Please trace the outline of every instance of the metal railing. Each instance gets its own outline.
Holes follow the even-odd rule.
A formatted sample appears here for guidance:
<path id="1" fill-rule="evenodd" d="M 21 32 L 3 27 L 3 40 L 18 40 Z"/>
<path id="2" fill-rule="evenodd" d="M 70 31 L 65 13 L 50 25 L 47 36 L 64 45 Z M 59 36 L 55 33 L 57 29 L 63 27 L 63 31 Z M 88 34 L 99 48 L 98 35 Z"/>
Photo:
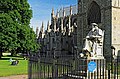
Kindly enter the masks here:
<path id="1" fill-rule="evenodd" d="M 29 67 L 28 71 L 29 69 L 28 75 L 29 73 L 29 79 L 120 79 L 120 60 L 119 58 L 115 59 L 112 59 L 112 64 L 111 62 L 107 62 L 106 59 L 84 59 L 76 58 L 73 56 L 67 56 L 61 57 L 63 56 L 57 57 L 50 56 L 48 57 L 35 55 L 31 55 L 29 58 Z M 91 60 L 92 61 L 96 62 L 97 66 L 94 72 L 89 72 L 88 69 L 88 64 Z"/>

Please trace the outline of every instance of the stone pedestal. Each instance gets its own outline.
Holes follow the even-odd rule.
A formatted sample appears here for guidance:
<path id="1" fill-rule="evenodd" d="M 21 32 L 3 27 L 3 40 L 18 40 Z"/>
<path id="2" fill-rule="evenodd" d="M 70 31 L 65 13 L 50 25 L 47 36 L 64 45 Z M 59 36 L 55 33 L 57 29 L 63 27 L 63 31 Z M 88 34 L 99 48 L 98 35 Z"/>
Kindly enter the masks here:
<path id="1" fill-rule="evenodd" d="M 104 79 L 102 78 L 106 76 L 104 76 L 105 74 L 105 63 L 106 65 L 104 57 L 90 57 L 88 58 L 82 58 L 77 60 L 77 62 L 76 66 L 77 64 L 76 69 L 76 73 L 79 74 L 80 77 L 84 79 L 84 78 L 87 79 L 100 79 L 98 78 Z M 88 64 L 92 61 L 96 63 L 96 67 L 94 71 L 95 72 L 89 72 L 88 68 Z"/>

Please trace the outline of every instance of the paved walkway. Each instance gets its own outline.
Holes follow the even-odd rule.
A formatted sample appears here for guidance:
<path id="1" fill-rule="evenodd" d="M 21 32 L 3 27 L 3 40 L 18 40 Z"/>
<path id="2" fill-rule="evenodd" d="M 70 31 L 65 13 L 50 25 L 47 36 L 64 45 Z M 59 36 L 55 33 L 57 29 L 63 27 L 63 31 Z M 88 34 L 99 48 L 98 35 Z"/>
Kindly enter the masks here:
<path id="1" fill-rule="evenodd" d="M 28 79 L 28 75 L 16 75 L 12 76 L 2 77 L 0 77 L 0 79 Z"/>

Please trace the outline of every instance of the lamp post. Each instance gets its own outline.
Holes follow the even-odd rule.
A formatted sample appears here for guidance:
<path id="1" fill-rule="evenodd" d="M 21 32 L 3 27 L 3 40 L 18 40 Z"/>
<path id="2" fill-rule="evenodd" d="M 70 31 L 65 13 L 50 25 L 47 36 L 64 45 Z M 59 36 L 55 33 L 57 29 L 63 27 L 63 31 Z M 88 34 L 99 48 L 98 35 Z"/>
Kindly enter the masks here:
<path id="1" fill-rule="evenodd" d="M 56 56 L 56 52 L 55 51 L 56 47 L 53 47 L 53 58 L 57 57 Z"/>
<path id="2" fill-rule="evenodd" d="M 75 57 L 76 59 L 78 54 L 77 51 L 78 47 L 76 46 L 74 46 L 75 52 Z"/>
<path id="3" fill-rule="evenodd" d="M 115 47 L 113 46 L 111 46 L 112 52 L 111 54 L 115 56 Z"/>
<path id="4" fill-rule="evenodd" d="M 113 62 L 112 61 L 115 55 L 115 47 L 113 46 L 111 46 L 112 51 L 111 54 L 111 70 L 113 70 L 113 63 L 112 65 Z"/>
<path id="5" fill-rule="evenodd" d="M 57 63 L 56 56 L 56 52 L 55 51 L 56 47 L 53 47 L 53 60 L 52 71 L 52 75 L 53 79 L 57 79 L 57 74 L 58 76 L 57 69 L 57 65 L 54 65 Z"/>

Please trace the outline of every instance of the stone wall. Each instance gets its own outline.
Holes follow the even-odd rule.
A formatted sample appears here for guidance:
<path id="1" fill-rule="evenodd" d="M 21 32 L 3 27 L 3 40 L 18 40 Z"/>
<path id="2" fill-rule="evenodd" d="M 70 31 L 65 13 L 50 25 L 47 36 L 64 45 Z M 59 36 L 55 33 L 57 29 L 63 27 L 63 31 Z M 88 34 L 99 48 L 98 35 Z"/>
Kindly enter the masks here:
<path id="1" fill-rule="evenodd" d="M 79 48 L 79 50 L 81 50 L 84 44 L 83 38 L 84 39 L 88 32 L 91 28 L 87 23 L 88 23 L 87 20 L 88 15 L 87 15 L 89 10 L 91 7 L 91 3 L 94 2 L 98 4 L 100 8 L 101 14 L 101 23 L 99 23 L 99 28 L 100 28 L 105 31 L 105 35 L 104 46 L 104 54 L 106 55 L 110 55 L 111 51 L 111 41 L 112 39 L 111 34 L 112 28 L 111 30 L 112 26 L 112 17 L 111 12 L 112 14 L 111 5 L 112 5 L 110 1 L 112 0 L 77 0 L 79 1 L 78 4 L 78 28 L 77 32 L 78 30 L 77 34 L 78 32 L 77 36 L 78 34 L 77 38 L 78 36 L 77 41 L 78 39 L 77 44 Z"/>
<path id="2" fill-rule="evenodd" d="M 116 56 L 118 53 L 117 54 L 118 50 L 120 53 L 120 26 L 120 0 L 78 0 L 78 13 L 76 14 L 71 14 L 74 11 L 70 11 L 70 15 L 65 16 L 64 13 L 64 9 L 62 12 L 64 16 L 59 17 L 54 15 L 54 11 L 52 11 L 51 18 L 51 23 L 50 27 L 52 27 L 47 30 L 48 32 L 44 34 L 47 35 L 45 39 L 47 40 L 47 44 L 46 42 L 44 46 L 47 45 L 47 51 L 48 53 L 52 53 L 53 52 L 53 48 L 56 47 L 55 51 L 60 54 L 67 52 L 70 52 L 75 53 L 76 48 L 73 47 L 77 46 L 78 47 L 77 49 L 79 53 L 81 51 L 84 45 L 84 39 L 88 33 L 91 29 L 92 28 L 88 23 L 89 20 L 88 19 L 89 16 L 94 16 L 94 12 L 97 10 L 94 8 L 93 7 L 94 4 L 99 12 L 98 14 L 100 14 L 100 22 L 98 23 L 99 27 L 100 28 L 105 31 L 104 42 L 104 55 L 107 56 L 111 55 L 112 52 L 111 47 L 112 46 L 114 46 L 116 49 Z M 91 13 L 92 15 L 89 15 L 89 11 Z M 70 5 L 69 9 L 72 10 L 74 9 L 70 9 L 71 7 Z M 76 23 L 76 26 L 73 24 Z M 77 40 L 77 44 L 76 46 L 76 42 Z M 56 34 L 57 32 L 58 34 L 58 35 Z M 77 9 L 76 7 L 75 10 Z M 92 13 L 91 11 L 92 8 Z M 77 33 L 76 31 L 77 28 Z M 77 20 L 77 24 L 76 22 Z"/>
<path id="3" fill-rule="evenodd" d="M 114 54 L 118 55 L 116 54 L 120 55 L 120 54 L 119 50 L 120 52 L 120 2 L 119 4 L 120 0 L 115 0 L 112 4 L 112 44 L 116 49 L 116 53 Z M 119 53 L 118 53 L 118 52 L 119 52 Z"/>

